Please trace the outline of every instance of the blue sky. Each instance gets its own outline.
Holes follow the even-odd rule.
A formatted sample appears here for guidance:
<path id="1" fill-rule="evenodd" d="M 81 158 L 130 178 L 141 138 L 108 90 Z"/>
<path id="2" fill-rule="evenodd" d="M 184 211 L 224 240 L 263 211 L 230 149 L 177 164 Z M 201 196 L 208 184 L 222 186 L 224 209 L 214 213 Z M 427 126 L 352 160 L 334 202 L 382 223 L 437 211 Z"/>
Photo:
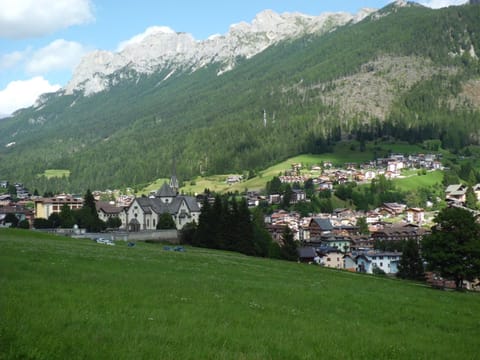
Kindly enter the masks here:
<path id="1" fill-rule="evenodd" d="M 75 67 L 87 52 L 97 49 L 115 51 L 120 43 L 142 33 L 150 26 L 167 26 L 176 31 L 191 33 L 198 40 L 206 39 L 210 35 L 227 33 L 230 25 L 242 21 L 251 22 L 257 13 L 268 8 L 280 13 L 287 12 L 299 12 L 311 15 L 318 15 L 325 12 L 343 12 L 356 13 L 362 8 L 381 8 L 393 0 L 338 1 L 302 0 L 242 0 L 238 1 L 216 0 L 178 0 L 172 1 L 150 0 L 123 1 L 111 0 L 0 0 L 0 116 L 8 114 L 21 107 L 31 106 L 40 93 L 55 91 L 67 83 Z M 435 8 L 463 3 L 467 0 L 418 0 L 423 4 Z"/>

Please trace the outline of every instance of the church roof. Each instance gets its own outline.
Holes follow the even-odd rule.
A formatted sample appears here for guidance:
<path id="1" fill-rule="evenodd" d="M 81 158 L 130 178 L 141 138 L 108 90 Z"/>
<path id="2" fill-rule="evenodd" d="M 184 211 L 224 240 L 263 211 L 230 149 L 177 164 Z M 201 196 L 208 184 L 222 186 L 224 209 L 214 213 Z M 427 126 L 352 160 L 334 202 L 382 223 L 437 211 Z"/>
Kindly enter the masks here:
<path id="1" fill-rule="evenodd" d="M 153 198 L 148 198 L 144 197 L 136 199 L 138 203 L 144 212 L 145 213 L 151 214 L 152 211 L 158 214 L 161 214 L 166 212 L 175 215 L 179 213 L 181 205 L 184 201 L 190 212 L 200 212 L 200 208 L 194 197 L 181 195 L 177 196 L 174 195 L 172 201 L 169 203 L 164 203 L 159 197 Z"/>
<path id="2" fill-rule="evenodd" d="M 176 195 L 175 191 L 173 190 L 171 186 L 170 186 L 165 182 L 159 190 L 155 193 L 155 197 L 159 198 L 164 197 L 175 197 Z"/>

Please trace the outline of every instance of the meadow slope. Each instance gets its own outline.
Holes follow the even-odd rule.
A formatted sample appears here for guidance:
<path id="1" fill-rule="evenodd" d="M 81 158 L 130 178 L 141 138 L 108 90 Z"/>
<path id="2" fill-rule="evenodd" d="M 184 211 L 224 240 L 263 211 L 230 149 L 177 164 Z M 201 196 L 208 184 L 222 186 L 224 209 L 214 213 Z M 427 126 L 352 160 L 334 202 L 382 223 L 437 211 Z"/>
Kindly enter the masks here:
<path id="1" fill-rule="evenodd" d="M 316 266 L 248 257 L 233 253 L 187 248 L 185 252 L 166 251 L 162 245 L 140 243 L 131 248 L 124 243 L 108 246 L 87 241 L 0 228 L 0 359 L 310 359 L 326 358 L 345 359 L 478 359 L 478 335 L 480 331 L 480 297 L 476 294 L 437 291 L 415 283 L 324 269 Z"/>

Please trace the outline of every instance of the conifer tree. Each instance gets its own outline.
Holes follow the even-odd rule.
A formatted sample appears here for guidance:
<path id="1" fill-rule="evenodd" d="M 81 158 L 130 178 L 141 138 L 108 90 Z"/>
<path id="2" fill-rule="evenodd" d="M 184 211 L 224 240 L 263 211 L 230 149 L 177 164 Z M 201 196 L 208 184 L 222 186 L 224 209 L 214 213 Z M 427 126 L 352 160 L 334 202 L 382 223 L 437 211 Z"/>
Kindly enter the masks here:
<path id="1" fill-rule="evenodd" d="M 240 238 L 238 222 L 238 207 L 237 203 L 233 197 L 229 202 L 228 197 L 224 197 L 224 202 L 222 218 L 222 232 L 223 242 L 226 250 L 230 250 L 235 251 L 239 245 Z"/>
<path id="2" fill-rule="evenodd" d="M 94 217 L 98 218 L 98 214 L 96 210 L 95 201 L 94 197 L 89 188 L 87 191 L 84 197 L 84 202 L 83 206 L 84 208 L 88 208 Z"/>
<path id="3" fill-rule="evenodd" d="M 255 253 L 254 239 L 253 228 L 250 211 L 249 211 L 247 202 L 245 198 L 242 198 L 238 207 L 238 219 L 237 228 L 239 236 L 239 245 L 237 249 L 240 252 L 247 255 L 254 255 Z"/>
<path id="4" fill-rule="evenodd" d="M 176 229 L 176 225 L 174 219 L 173 221 L 172 215 L 168 212 L 163 212 L 159 217 L 156 229 L 166 230 L 169 229 Z"/>
<path id="5" fill-rule="evenodd" d="M 476 210 L 478 207 L 477 203 L 478 201 L 477 197 L 472 187 L 473 186 L 468 186 L 466 193 L 466 198 L 465 205 L 466 207 L 471 209 Z"/>
<path id="6" fill-rule="evenodd" d="M 225 223 L 226 219 L 225 220 L 226 210 L 224 213 L 222 198 L 217 194 L 215 198 L 213 206 L 208 221 L 212 234 L 211 247 L 215 249 L 223 249 L 225 248 L 224 244 L 224 240 L 222 236 L 222 229 Z"/>
<path id="7" fill-rule="evenodd" d="M 422 242 L 422 254 L 426 261 L 428 269 L 439 272 L 442 277 L 454 280 L 458 289 L 462 289 L 464 280 L 471 280 L 480 276 L 480 227 L 471 211 L 460 208 L 453 207 L 446 208 L 439 212 L 435 219 L 437 225 L 432 228 L 432 233 L 424 238 Z"/>
<path id="8" fill-rule="evenodd" d="M 420 255 L 420 250 L 416 240 L 412 239 L 408 239 L 404 244 L 402 251 L 402 254 L 399 265 L 398 277 L 406 279 L 415 280 L 424 280 L 424 270 L 423 261 Z"/>
<path id="9" fill-rule="evenodd" d="M 193 239 L 193 245 L 203 247 L 207 247 L 211 246 L 211 240 L 212 234 L 209 222 L 211 217 L 212 209 L 207 197 L 206 196 L 200 211 L 199 219 L 199 223 Z"/>
<path id="10" fill-rule="evenodd" d="M 287 260 L 292 261 L 296 261 L 298 258 L 297 250 L 297 246 L 294 240 L 293 232 L 291 230 L 288 226 L 286 226 L 282 236 L 283 241 L 283 245 L 281 247 L 280 252 L 281 258 Z"/>

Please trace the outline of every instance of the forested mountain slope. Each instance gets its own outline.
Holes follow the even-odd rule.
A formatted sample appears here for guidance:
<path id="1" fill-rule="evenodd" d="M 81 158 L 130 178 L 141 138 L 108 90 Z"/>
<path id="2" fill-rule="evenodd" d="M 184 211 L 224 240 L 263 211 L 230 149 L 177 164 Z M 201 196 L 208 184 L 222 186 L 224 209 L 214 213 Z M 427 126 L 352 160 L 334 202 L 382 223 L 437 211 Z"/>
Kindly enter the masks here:
<path id="1" fill-rule="evenodd" d="M 0 177 L 23 181 L 28 187 L 43 190 L 75 190 L 129 186 L 170 175 L 172 159 L 176 157 L 177 173 L 184 179 L 199 173 L 221 173 L 259 168 L 301 152 L 317 153 L 327 150 L 332 143 L 343 138 L 369 139 L 384 136 L 416 142 L 439 137 L 445 147 L 455 149 L 480 142 L 480 64 L 480 5 L 469 5 L 433 10 L 412 4 L 405 6 L 392 4 L 358 22 L 351 22 L 325 33 L 304 35 L 279 42 L 250 58 L 237 57 L 233 70 L 222 72 L 224 64 L 212 62 L 199 69 L 179 69 L 167 65 L 150 74 L 142 74 L 128 68 L 109 74 L 110 89 L 86 96 L 80 91 L 44 95 L 41 105 L 17 112 L 15 116 L 0 122 Z M 71 175 L 67 178 L 49 180 L 40 175 L 46 169 L 69 169 Z"/>

